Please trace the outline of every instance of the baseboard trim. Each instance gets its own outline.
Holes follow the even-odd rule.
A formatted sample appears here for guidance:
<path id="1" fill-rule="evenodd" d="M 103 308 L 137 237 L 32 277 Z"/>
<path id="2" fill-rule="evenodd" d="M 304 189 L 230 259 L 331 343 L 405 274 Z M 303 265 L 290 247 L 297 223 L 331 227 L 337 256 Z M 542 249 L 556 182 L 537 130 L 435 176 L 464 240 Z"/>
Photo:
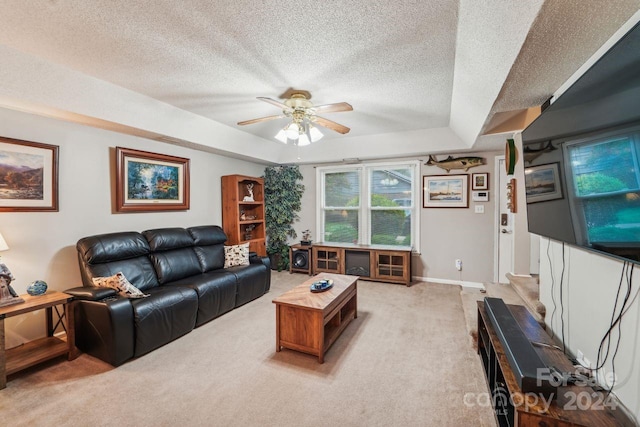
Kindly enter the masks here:
<path id="1" fill-rule="evenodd" d="M 484 284 L 480 282 L 476 282 L 456 280 L 435 278 L 429 277 L 425 277 L 413 276 L 413 280 L 425 282 L 430 282 L 446 284 L 455 285 L 472 288 L 485 289 Z"/>

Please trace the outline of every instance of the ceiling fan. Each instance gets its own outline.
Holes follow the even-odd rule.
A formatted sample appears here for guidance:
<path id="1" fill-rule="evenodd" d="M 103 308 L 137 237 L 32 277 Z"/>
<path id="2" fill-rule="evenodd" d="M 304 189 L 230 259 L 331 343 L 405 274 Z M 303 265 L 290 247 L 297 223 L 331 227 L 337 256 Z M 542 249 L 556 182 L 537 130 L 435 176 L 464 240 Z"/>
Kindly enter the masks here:
<path id="1" fill-rule="evenodd" d="M 335 131 L 342 134 L 348 133 L 350 128 L 330 120 L 316 115 L 319 113 L 327 113 L 349 111 L 353 110 L 352 106 L 345 102 L 315 106 L 308 100 L 312 97 L 307 93 L 293 92 L 289 98 L 282 102 L 266 97 L 258 97 L 257 99 L 266 102 L 282 109 L 282 114 L 259 118 L 238 122 L 239 126 L 246 125 L 283 118 L 288 118 L 292 120 L 274 137 L 284 143 L 292 143 L 299 146 L 306 145 L 317 141 L 323 137 L 322 133 L 313 125 L 318 125 Z"/>

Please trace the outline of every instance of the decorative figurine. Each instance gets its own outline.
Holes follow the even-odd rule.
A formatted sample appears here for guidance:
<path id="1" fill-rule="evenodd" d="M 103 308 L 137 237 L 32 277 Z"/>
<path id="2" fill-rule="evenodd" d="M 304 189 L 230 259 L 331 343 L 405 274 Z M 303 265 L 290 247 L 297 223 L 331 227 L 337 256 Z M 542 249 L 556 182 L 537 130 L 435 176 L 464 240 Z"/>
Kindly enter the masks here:
<path id="1" fill-rule="evenodd" d="M 440 168 L 446 170 L 448 174 L 452 169 L 463 169 L 467 172 L 470 168 L 480 166 L 485 164 L 485 159 L 481 157 L 463 157 L 453 158 L 452 156 L 448 156 L 445 160 L 438 161 L 436 157 L 432 155 L 429 155 L 429 158 L 425 165 L 441 167 Z"/>
<path id="2" fill-rule="evenodd" d="M 311 233 L 309 229 L 302 231 L 302 239 L 299 243 L 303 246 L 310 246 L 312 243 L 311 237 Z"/>
<path id="3" fill-rule="evenodd" d="M 46 282 L 42 280 L 37 280 L 33 282 L 27 287 L 27 293 L 30 295 L 35 296 L 42 295 L 46 293 L 48 287 Z"/>
<path id="4" fill-rule="evenodd" d="M 248 183 L 246 186 L 249 195 L 244 197 L 243 201 L 248 202 L 254 202 L 254 196 L 253 191 L 254 183 Z"/>
<path id="5" fill-rule="evenodd" d="M 24 302 L 24 299 L 23 299 L 17 295 L 10 285 L 12 278 L 10 275 L 3 272 L 4 273 L 0 273 L 0 307 L 2 307 L 20 303 Z"/>
<path id="6" fill-rule="evenodd" d="M 251 224 L 247 226 L 244 231 L 245 240 L 251 240 L 253 236 L 252 233 L 256 226 L 253 224 Z"/>

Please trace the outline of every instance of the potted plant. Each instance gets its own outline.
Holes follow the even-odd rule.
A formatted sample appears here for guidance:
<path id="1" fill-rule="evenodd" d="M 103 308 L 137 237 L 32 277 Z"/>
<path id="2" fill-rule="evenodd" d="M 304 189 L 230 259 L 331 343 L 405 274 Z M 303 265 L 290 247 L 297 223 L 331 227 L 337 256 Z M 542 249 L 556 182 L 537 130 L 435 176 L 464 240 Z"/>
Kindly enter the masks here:
<path id="1" fill-rule="evenodd" d="M 303 246 L 310 246 L 312 243 L 311 237 L 311 233 L 309 229 L 307 229 L 302 231 L 302 239 L 299 243 Z"/>
<path id="2" fill-rule="evenodd" d="M 270 166 L 265 169 L 264 180 L 265 208 L 266 233 L 267 237 L 267 253 L 271 260 L 272 269 L 285 270 L 289 268 L 289 250 L 288 239 L 298 237 L 292 225 L 297 218 L 301 207 L 301 200 L 305 187 L 300 181 L 304 178 L 295 164 L 289 166 Z"/>

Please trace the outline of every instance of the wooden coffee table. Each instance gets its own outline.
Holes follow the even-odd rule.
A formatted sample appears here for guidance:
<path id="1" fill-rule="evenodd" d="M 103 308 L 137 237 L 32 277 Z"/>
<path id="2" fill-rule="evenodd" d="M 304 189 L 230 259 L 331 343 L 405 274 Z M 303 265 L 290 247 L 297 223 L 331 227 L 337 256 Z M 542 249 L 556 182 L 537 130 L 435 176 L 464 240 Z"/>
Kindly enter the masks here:
<path id="1" fill-rule="evenodd" d="M 272 301 L 276 304 L 276 351 L 279 352 L 282 347 L 318 356 L 319 363 L 324 363 L 324 354 L 350 322 L 357 317 L 357 281 L 360 277 L 346 275 L 321 273 L 279 296 Z M 333 287 L 326 291 L 318 293 L 311 293 L 310 288 L 311 284 L 320 279 L 333 279 Z"/>

